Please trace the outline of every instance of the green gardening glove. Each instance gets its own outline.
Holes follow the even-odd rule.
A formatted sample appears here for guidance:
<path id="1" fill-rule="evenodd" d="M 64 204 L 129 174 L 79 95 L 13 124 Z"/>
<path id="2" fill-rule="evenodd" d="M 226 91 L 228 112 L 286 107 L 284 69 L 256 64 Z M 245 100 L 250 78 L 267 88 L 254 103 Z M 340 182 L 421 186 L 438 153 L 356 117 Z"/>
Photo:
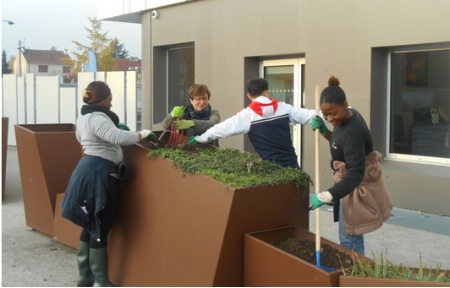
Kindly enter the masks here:
<path id="1" fill-rule="evenodd" d="M 194 121 L 192 120 L 176 120 L 178 121 L 174 121 L 174 125 L 176 129 L 180 130 L 184 130 L 194 126 Z"/>
<path id="2" fill-rule="evenodd" d="M 172 111 L 171 114 L 172 117 L 175 118 L 181 118 L 183 116 L 183 112 L 184 110 L 183 106 L 175 106 Z"/>
<path id="3" fill-rule="evenodd" d="M 122 123 L 118 123 L 118 127 L 123 130 L 130 131 L 130 129 L 126 124 Z"/>
<path id="4" fill-rule="evenodd" d="M 331 193 L 327 191 L 326 191 L 315 194 L 314 193 L 311 197 L 311 201 L 312 207 L 311 205 L 310 210 L 313 210 L 322 206 L 328 203 L 331 203 L 333 199 Z"/>
<path id="5" fill-rule="evenodd" d="M 322 118 L 318 116 L 316 116 L 312 119 L 311 123 L 311 127 L 314 132 L 317 129 L 319 129 L 320 134 L 323 135 L 324 135 L 329 131 L 324 122 Z"/>
<path id="6" fill-rule="evenodd" d="M 199 142 L 197 139 L 198 136 L 190 136 L 189 138 L 188 145 L 192 145 L 196 143 L 200 143 Z"/>

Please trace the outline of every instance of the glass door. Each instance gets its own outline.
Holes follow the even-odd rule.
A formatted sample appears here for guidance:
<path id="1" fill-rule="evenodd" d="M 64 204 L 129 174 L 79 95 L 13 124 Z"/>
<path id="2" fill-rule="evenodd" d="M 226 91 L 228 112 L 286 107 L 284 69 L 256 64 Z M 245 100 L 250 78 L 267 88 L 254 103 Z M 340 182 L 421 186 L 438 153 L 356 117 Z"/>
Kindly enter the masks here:
<path id="1" fill-rule="evenodd" d="M 269 85 L 269 97 L 289 104 L 300 109 L 303 106 L 305 89 L 304 84 L 304 78 L 305 58 L 297 58 L 295 59 L 269 60 L 261 62 L 260 75 L 268 81 Z M 302 125 L 291 125 L 291 135 L 293 143 L 298 158 L 298 162 L 301 168 L 302 167 L 301 146 L 302 141 L 301 137 Z"/>

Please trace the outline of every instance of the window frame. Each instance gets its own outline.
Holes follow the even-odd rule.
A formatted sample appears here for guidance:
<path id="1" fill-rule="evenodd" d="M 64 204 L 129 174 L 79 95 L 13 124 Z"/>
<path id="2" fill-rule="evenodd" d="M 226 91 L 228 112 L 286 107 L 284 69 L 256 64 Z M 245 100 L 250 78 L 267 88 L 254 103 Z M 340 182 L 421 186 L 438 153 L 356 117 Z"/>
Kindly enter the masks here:
<path id="1" fill-rule="evenodd" d="M 390 152 L 391 134 L 392 119 L 391 118 L 391 109 L 392 97 L 391 93 L 392 75 L 391 67 L 392 61 L 392 55 L 398 53 L 423 52 L 429 52 L 439 50 L 450 50 L 450 41 L 445 43 L 416 45 L 393 47 L 388 49 L 387 60 L 387 83 L 386 87 L 387 91 L 387 114 L 388 120 L 385 127 L 386 135 L 386 159 L 389 160 L 413 163 L 426 164 L 440 166 L 450 166 L 450 158 L 435 157 L 429 156 L 394 153 Z"/>
<path id="2" fill-rule="evenodd" d="M 48 73 L 48 65 L 40 64 L 38 66 L 38 72 L 41 73 Z M 46 71 L 43 71 L 44 70 Z"/>
<path id="3" fill-rule="evenodd" d="M 194 66 L 195 64 L 195 42 L 185 42 L 171 45 L 153 46 L 153 73 L 152 86 L 153 93 L 152 103 L 153 125 L 161 125 L 163 122 L 165 117 L 169 112 L 172 107 L 169 107 L 169 58 L 169 50 L 192 47 L 194 50 Z M 195 74 L 195 65 L 194 67 L 194 76 Z"/>

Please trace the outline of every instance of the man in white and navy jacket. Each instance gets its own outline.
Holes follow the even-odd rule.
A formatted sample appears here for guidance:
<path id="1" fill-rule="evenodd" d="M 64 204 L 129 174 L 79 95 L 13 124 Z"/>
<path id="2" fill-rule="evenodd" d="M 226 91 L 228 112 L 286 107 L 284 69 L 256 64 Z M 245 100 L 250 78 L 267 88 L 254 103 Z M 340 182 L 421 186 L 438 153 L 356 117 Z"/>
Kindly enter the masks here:
<path id="1" fill-rule="evenodd" d="M 299 124 L 310 124 L 312 119 L 315 115 L 315 110 L 296 108 L 284 102 L 279 102 L 275 99 L 269 98 L 268 83 L 264 78 L 254 78 L 249 81 L 247 85 L 247 96 L 252 102 L 250 105 L 226 120 L 213 126 L 200 136 L 194 136 L 190 137 L 189 144 L 197 142 L 203 143 L 220 138 L 224 138 L 240 134 L 247 133 L 254 148 L 261 158 L 265 160 L 273 161 L 283 166 L 288 167 L 299 168 L 295 151 L 292 143 L 290 131 L 290 123 Z"/>

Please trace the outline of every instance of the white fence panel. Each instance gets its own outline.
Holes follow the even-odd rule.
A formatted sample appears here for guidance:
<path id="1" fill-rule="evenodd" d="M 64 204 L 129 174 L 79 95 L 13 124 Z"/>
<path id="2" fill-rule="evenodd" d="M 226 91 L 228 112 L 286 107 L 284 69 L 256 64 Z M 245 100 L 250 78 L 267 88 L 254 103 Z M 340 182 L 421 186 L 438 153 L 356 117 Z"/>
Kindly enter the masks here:
<path id="1" fill-rule="evenodd" d="M 9 117 L 8 140 L 8 145 L 12 146 L 16 146 L 14 124 L 75 123 L 82 105 L 82 92 L 87 86 L 91 82 L 96 80 L 101 81 L 106 81 L 110 87 L 113 95 L 113 105 L 112 109 L 119 117 L 121 122 L 127 123 L 131 130 L 136 130 L 137 124 L 137 90 L 136 71 L 129 72 L 83 72 L 78 74 L 78 82 L 77 86 L 60 86 L 59 80 L 59 76 L 39 76 L 37 77 L 33 74 L 28 74 L 24 77 L 18 77 L 13 74 L 6 74 L 2 76 L 2 117 Z"/>
<path id="2" fill-rule="evenodd" d="M 18 77 L 17 80 L 17 112 L 18 110 L 17 119 L 18 123 L 26 123 L 26 112 L 25 108 L 26 102 L 25 98 L 26 94 L 26 81 L 25 77 Z"/>
<path id="3" fill-rule="evenodd" d="M 125 72 L 121 71 L 115 72 L 108 72 L 107 75 L 106 82 L 111 90 L 113 100 L 111 110 L 119 116 L 120 122 L 125 123 L 125 93 L 126 95 L 125 86 Z"/>
<path id="4" fill-rule="evenodd" d="M 60 123 L 74 123 L 75 125 L 78 113 L 77 106 L 77 87 L 60 87 Z"/>
<path id="5" fill-rule="evenodd" d="M 128 97 L 132 95 L 137 95 L 137 75 L 136 71 L 127 71 L 126 74 L 126 101 L 125 105 L 126 109 L 126 116 L 123 120 L 127 125 L 131 131 L 137 130 L 136 125 L 137 127 L 137 97 Z"/>
<path id="6" fill-rule="evenodd" d="M 102 81 L 106 82 L 107 76 L 108 73 L 112 73 L 110 72 L 96 72 L 95 75 L 95 80 L 98 81 Z"/>
<path id="7" fill-rule="evenodd" d="M 2 80 L 2 117 L 8 117 L 8 145 L 16 146 L 16 143 L 14 130 L 14 126 L 17 122 L 17 79 L 16 75 L 10 74 L 4 74 Z"/>
<path id="8" fill-rule="evenodd" d="M 59 123 L 59 76 L 47 76 L 43 77 L 36 77 L 36 124 L 53 123 Z"/>
<path id="9" fill-rule="evenodd" d="M 36 108 L 35 104 L 36 99 L 35 96 L 36 90 L 35 88 L 36 84 L 36 80 L 34 74 L 26 74 L 25 78 L 25 82 L 24 85 L 26 85 L 25 93 L 24 98 L 19 97 L 19 99 L 23 99 L 24 99 L 25 103 L 25 105 L 24 106 L 20 105 L 19 107 L 25 107 L 24 114 L 24 118 L 19 117 L 18 123 L 23 124 L 35 124 L 36 122 Z"/>

